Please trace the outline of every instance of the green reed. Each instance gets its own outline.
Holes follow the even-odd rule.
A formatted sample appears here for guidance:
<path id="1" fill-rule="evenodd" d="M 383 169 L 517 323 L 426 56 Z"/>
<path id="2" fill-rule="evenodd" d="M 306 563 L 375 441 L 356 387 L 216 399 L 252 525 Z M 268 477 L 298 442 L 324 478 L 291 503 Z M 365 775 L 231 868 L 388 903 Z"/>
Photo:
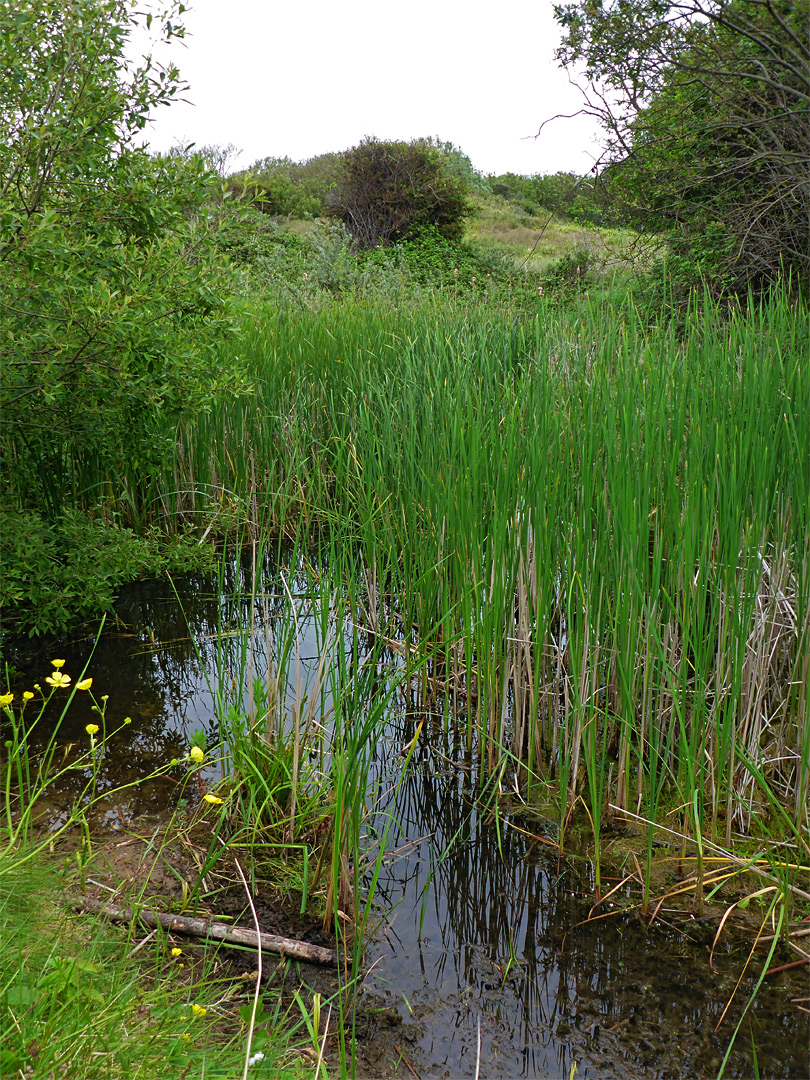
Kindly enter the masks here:
<path id="1" fill-rule="evenodd" d="M 338 561 L 372 631 L 394 643 L 421 672 L 411 685 L 414 700 L 461 718 L 482 775 L 499 768 L 505 750 L 524 795 L 546 780 L 558 786 L 562 824 L 582 794 L 597 832 L 608 807 L 656 816 L 677 807 L 684 835 L 724 841 L 767 825 L 773 795 L 799 825 L 807 826 L 810 621 L 810 389 L 808 312 L 778 295 L 726 317 L 704 302 L 680 325 L 643 325 L 631 308 L 588 303 L 563 310 L 539 302 L 536 316 L 438 302 L 398 309 L 354 300 L 315 312 L 253 311 L 240 348 L 249 355 L 255 392 L 215 410 L 181 433 L 175 472 L 163 480 L 165 510 L 252 533 L 328 537 L 332 550 L 350 549 L 357 558 Z"/>

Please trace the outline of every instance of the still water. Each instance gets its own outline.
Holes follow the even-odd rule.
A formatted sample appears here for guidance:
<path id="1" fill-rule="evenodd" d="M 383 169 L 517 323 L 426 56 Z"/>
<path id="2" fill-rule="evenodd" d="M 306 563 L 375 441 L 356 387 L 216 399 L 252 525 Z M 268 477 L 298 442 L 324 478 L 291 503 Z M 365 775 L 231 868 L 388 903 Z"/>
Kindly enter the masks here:
<path id="1" fill-rule="evenodd" d="M 389 792 L 369 822 L 369 836 L 380 835 L 383 812 L 391 817 L 376 902 L 386 917 L 369 949 L 366 988 L 402 1018 L 396 1036 L 421 1079 L 444 1077 L 569 1077 L 574 1066 L 578 1078 L 680 1080 L 716 1076 L 752 982 L 746 979 L 721 1029 L 714 1031 L 746 959 L 748 943 L 726 936 L 712 972 L 707 959 L 717 924 L 693 922 L 680 915 L 646 928 L 636 916 L 607 908 L 605 918 L 588 921 L 593 883 L 588 861 L 570 857 L 558 863 L 553 824 L 519 817 L 494 819 L 475 808 L 473 767 L 460 739 L 429 717 L 403 781 L 400 752 L 414 735 L 414 718 L 393 708 L 372 769 L 376 792 Z M 216 699 L 222 690 L 250 676 L 223 646 L 230 629 L 247 624 L 248 611 L 238 579 L 245 573 L 236 566 L 222 582 L 190 575 L 172 587 L 165 583 L 137 583 L 126 590 L 99 640 L 66 640 L 17 661 L 31 682 L 43 680 L 53 656 L 65 657 L 67 670 L 77 679 L 89 657 L 95 692 L 109 694 L 107 730 L 132 720 L 109 744 L 101 786 L 125 783 L 186 752 L 191 734 L 199 728 L 217 742 Z M 806 973 L 768 978 L 743 1025 L 726 1067 L 726 1077 L 753 1077 L 752 1041 L 761 1076 L 784 1079 L 810 1077 L 809 1017 L 790 1000 L 810 993 Z M 109 825 L 124 827 L 165 814 L 175 795 L 171 779 L 131 788 L 104 808 Z M 313 678 L 320 658 L 312 614 L 302 604 L 296 614 L 300 647 L 299 686 L 286 688 L 289 701 Z M 62 738 L 82 741 L 86 724 L 95 720 L 86 697 L 77 695 Z M 265 625 L 290 609 L 284 589 L 264 594 Z M 73 773 L 52 796 L 55 820 L 75 794 Z M 267 669 L 267 631 L 256 640 L 250 665 L 255 675 Z"/>

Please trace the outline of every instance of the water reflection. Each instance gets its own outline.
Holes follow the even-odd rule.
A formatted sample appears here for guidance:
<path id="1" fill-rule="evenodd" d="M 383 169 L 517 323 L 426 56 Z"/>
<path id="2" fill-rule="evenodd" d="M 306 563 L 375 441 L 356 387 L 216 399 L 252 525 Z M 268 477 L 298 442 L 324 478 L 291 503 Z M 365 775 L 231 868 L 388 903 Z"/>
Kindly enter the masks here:
<path id="1" fill-rule="evenodd" d="M 567 1077 L 576 1062 L 578 1077 L 700 1077 L 716 1075 L 751 982 L 719 1032 L 713 1032 L 737 979 L 746 952 L 727 943 L 715 977 L 706 959 L 715 927 L 695 924 L 686 932 L 662 925 L 647 929 L 637 919 L 620 915 L 587 923 L 593 882 L 588 867 L 563 862 L 524 831 L 475 812 L 470 773 L 449 773 L 443 759 L 428 750 L 396 795 L 391 846 L 405 852 L 388 860 L 380 881 L 387 904 L 399 902 L 390 925 L 369 958 L 376 963 L 370 982 L 415 1030 L 413 1060 L 422 1077 L 475 1076 L 480 1025 L 482 1077 Z M 751 1025 L 762 1075 L 808 1076 L 807 1027 L 783 988 L 766 988 L 751 1011 Z M 750 1035 L 747 1026 L 725 1075 L 751 1076 Z"/>
<path id="2" fill-rule="evenodd" d="M 441 1077 L 567 1077 L 576 1062 L 578 1078 L 689 1078 L 715 1075 L 750 985 L 745 985 L 719 1033 L 713 1032 L 745 959 L 726 938 L 714 976 L 707 959 L 714 927 L 644 927 L 635 919 L 618 916 L 586 923 L 592 885 L 589 867 L 569 861 L 559 866 L 538 825 L 496 820 L 477 808 L 474 763 L 448 725 L 429 715 L 406 777 L 400 785 L 401 749 L 412 741 L 421 716 L 393 714 L 374 761 L 379 790 L 394 793 L 369 826 L 370 837 L 382 832 L 382 810 L 393 815 L 377 900 L 393 912 L 368 954 L 374 966 L 367 985 L 386 997 L 402 1018 L 410 1057 L 423 1079 Z M 133 721 L 110 740 L 100 782 L 103 789 L 133 780 L 186 751 L 191 733 L 199 728 L 218 741 L 217 708 L 254 678 L 264 679 L 298 627 L 299 685 L 285 686 L 288 706 L 313 682 L 324 619 L 317 626 L 293 571 L 286 580 L 295 605 L 266 566 L 254 598 L 250 598 L 251 566 L 234 562 L 219 583 L 193 574 L 175 583 L 181 603 L 166 584 L 136 583 L 121 597 L 116 620 L 94 647 L 91 639 L 64 642 L 35 658 L 18 690 L 44 678 L 53 655 L 65 657 L 65 669 L 77 680 L 89 658 L 96 693 L 109 693 L 108 729 L 119 728 L 128 715 Z M 728 1063 L 727 1077 L 751 1076 L 751 1039 L 755 1041 L 761 1075 L 804 1078 L 810 1075 L 807 1025 L 788 998 L 797 995 L 778 977 L 761 992 Z M 172 805 L 184 775 L 178 773 L 130 791 L 107 813 L 127 825 Z M 87 695 L 77 694 L 59 740 L 85 744 L 85 724 L 95 721 Z M 73 772 L 53 789 L 53 806 L 69 806 L 84 780 Z M 242 630 L 252 622 L 258 629 L 247 650 Z M 59 713 L 53 708 L 45 720 L 53 726 Z"/>

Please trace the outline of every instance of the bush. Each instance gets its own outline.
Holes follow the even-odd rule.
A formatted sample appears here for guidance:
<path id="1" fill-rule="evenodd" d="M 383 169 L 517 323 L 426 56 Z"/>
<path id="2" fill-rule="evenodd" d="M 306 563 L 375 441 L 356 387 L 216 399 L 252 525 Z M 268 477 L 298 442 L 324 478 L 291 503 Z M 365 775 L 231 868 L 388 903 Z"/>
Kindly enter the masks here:
<path id="1" fill-rule="evenodd" d="M 134 468 L 146 476 L 166 461 L 173 449 L 171 426 L 209 407 L 220 395 L 245 389 L 239 366 L 215 347 L 233 326 L 226 295 L 229 282 L 211 251 L 210 208 L 221 182 L 199 155 L 176 154 L 155 158 L 139 142 L 150 110 L 170 102 L 182 86 L 175 68 L 162 69 L 145 60 L 138 68 L 127 59 L 128 41 L 144 20 L 125 0 L 65 4 L 50 0 L 1 1 L 0 15 L 0 123 L 0 364 L 5 376 L 0 387 L 0 444 L 8 481 L 2 497 L 16 507 L 46 508 L 53 513 L 91 500 L 101 478 Z M 162 33 L 171 41 L 180 31 L 172 3 Z"/>
<path id="2" fill-rule="evenodd" d="M 432 226 L 447 239 L 459 239 L 463 231 L 463 219 L 469 212 L 467 183 L 449 172 L 442 153 L 424 141 L 390 142 L 369 138 L 344 153 L 337 187 L 330 194 L 326 212 L 343 221 L 358 248 L 369 249 L 381 244 L 393 244 L 413 237 L 426 226 Z"/>
<path id="3" fill-rule="evenodd" d="M 0 607 L 3 611 L 5 631 L 18 632 L 25 628 L 30 636 L 62 632 L 77 619 L 87 618 L 112 609 L 117 590 L 124 583 L 142 576 L 156 576 L 167 570 L 187 570 L 212 565 L 211 549 L 200 546 L 195 538 L 180 538 L 169 542 L 154 529 L 142 537 L 115 522 L 102 523 L 75 511 L 66 511 L 55 520 L 47 520 L 34 511 L 6 510 L 0 542 L 0 562 L 4 569 L 0 581 Z"/>
<path id="4" fill-rule="evenodd" d="M 305 218 L 321 216 L 327 195 L 336 185 L 340 159 L 339 154 L 323 154 L 303 162 L 295 162 L 288 158 L 268 157 L 257 161 L 248 169 L 233 174 L 226 180 L 226 187 L 237 200 L 249 200 L 255 208 L 265 214 L 278 217 Z"/>
<path id="5" fill-rule="evenodd" d="M 381 265 L 395 257 L 398 265 L 414 283 L 435 288 L 475 288 L 482 289 L 490 282 L 501 283 L 508 275 L 508 266 L 494 253 L 484 253 L 468 244 L 448 240 L 434 227 L 425 227 L 416 231 L 412 237 L 396 246 L 395 252 L 385 249 L 378 249 L 366 254 L 366 262 Z"/>
<path id="6" fill-rule="evenodd" d="M 561 258 L 550 264 L 543 275 L 544 286 L 554 292 L 562 294 L 579 291 L 585 284 L 589 274 L 595 267 L 598 262 L 597 256 L 589 248 L 579 247 L 571 251 L 565 253 Z"/>

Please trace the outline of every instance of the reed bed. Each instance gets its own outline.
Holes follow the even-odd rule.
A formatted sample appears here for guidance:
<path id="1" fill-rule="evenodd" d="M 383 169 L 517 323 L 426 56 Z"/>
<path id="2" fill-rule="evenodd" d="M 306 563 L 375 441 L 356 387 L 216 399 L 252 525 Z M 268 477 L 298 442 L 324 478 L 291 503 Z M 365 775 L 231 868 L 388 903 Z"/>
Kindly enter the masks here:
<path id="1" fill-rule="evenodd" d="M 357 553 L 339 569 L 361 625 L 389 642 L 414 669 L 410 704 L 439 711 L 455 737 L 476 753 L 480 776 L 495 773 L 524 800 L 553 786 L 563 826 L 581 797 L 592 820 L 598 862 L 601 822 L 612 812 L 627 811 L 652 824 L 663 818 L 689 840 L 734 848 L 739 835 L 787 836 L 806 863 L 810 742 L 810 383 L 808 311 L 780 296 L 725 316 L 704 302 L 680 326 L 643 324 L 631 308 L 588 303 L 563 311 L 540 302 L 535 316 L 437 303 L 410 310 L 353 302 L 311 314 L 254 310 L 243 342 L 253 369 L 254 393 L 205 416 L 181 434 L 174 475 L 161 480 L 160 503 L 167 516 L 203 514 L 260 536 L 309 533 Z"/>

